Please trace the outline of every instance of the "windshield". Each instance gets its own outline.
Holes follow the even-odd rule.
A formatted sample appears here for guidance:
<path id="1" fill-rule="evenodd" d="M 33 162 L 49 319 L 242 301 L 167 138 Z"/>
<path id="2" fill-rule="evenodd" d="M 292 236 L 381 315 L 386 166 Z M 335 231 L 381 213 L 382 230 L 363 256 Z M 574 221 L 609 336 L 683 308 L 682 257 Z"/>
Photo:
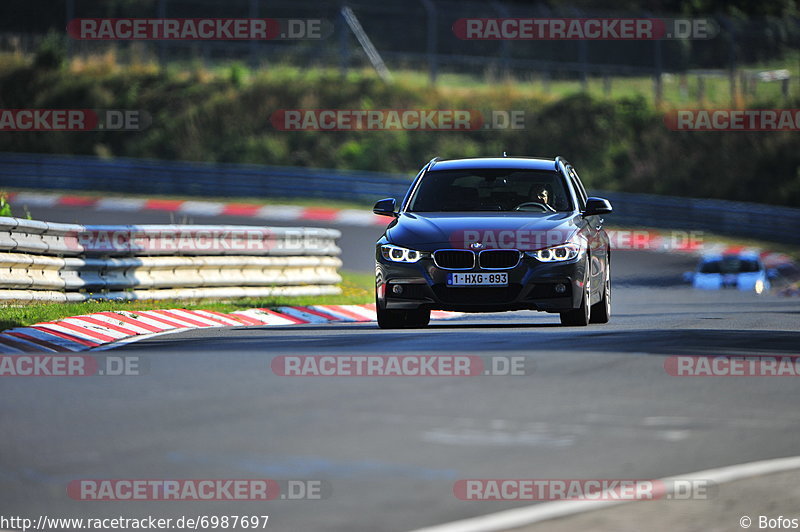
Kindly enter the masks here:
<path id="1" fill-rule="evenodd" d="M 414 212 L 468 211 L 517 211 L 538 212 L 571 211 L 572 206 L 561 175 L 555 171 L 542 171 L 507 169 L 470 169 L 464 170 L 430 171 L 423 178 L 411 199 L 408 210 Z"/>
<path id="2" fill-rule="evenodd" d="M 728 257 L 721 259 L 716 259 L 705 262 L 700 266 L 700 273 L 709 274 L 725 274 L 748 273 L 758 272 L 760 270 L 758 262 L 752 259 L 742 259 L 738 257 Z"/>

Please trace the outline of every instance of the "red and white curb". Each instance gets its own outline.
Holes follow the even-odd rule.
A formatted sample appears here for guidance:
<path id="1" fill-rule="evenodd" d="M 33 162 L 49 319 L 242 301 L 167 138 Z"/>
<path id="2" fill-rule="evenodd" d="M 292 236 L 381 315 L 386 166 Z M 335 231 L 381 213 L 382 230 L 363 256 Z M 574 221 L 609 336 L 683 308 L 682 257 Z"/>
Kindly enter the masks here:
<path id="1" fill-rule="evenodd" d="M 84 195 L 29 192 L 14 192 L 8 194 L 8 200 L 29 207 L 78 207 L 99 210 L 122 211 L 165 211 L 192 216 L 228 216 L 247 217 L 286 221 L 307 221 L 335 223 L 345 225 L 370 226 L 387 225 L 388 221 L 385 217 L 377 216 L 368 210 L 356 209 L 342 209 L 319 207 L 309 207 L 290 205 L 271 205 L 240 203 L 229 203 L 194 200 L 173 200 L 161 199 L 100 197 Z"/>
<path id="2" fill-rule="evenodd" d="M 150 336 L 201 328 L 263 326 L 278 326 L 315 323 L 342 322 L 372 322 L 377 320 L 374 304 L 359 305 L 336 305 L 288 306 L 273 308 L 256 308 L 228 313 L 205 310 L 172 309 L 140 311 L 108 311 L 70 317 L 59 320 L 6 330 L 0 334 L 0 353 L 11 354 L 38 352 L 73 352 L 110 347 L 121 342 L 127 343 Z M 455 312 L 431 311 L 433 319 L 449 319 L 462 315 Z"/>

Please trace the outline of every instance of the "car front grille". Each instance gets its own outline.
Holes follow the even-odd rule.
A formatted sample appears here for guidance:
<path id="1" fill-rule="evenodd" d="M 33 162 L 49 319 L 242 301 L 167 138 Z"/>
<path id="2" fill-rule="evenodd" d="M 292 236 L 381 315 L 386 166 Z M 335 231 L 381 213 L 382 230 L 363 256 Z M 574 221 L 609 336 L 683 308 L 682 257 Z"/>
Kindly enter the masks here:
<path id="1" fill-rule="evenodd" d="M 520 257 L 520 251 L 513 249 L 501 249 L 497 250 L 485 250 L 479 253 L 479 264 L 481 268 L 488 269 L 509 269 L 513 268 L 519 263 Z"/>
<path id="2" fill-rule="evenodd" d="M 476 255 L 473 251 L 467 250 L 438 250 L 433 253 L 433 257 L 435 265 L 442 269 L 456 270 L 461 269 L 471 269 L 476 267 L 476 262 L 480 268 L 487 269 L 511 269 L 517 266 L 519 263 L 521 255 L 519 251 L 515 249 L 499 249 L 497 250 L 484 250 L 479 253 L 476 260 Z"/>
<path id="3" fill-rule="evenodd" d="M 472 251 L 464 250 L 438 250 L 433 253 L 434 264 L 441 269 L 472 269 L 475 265 L 475 256 Z"/>

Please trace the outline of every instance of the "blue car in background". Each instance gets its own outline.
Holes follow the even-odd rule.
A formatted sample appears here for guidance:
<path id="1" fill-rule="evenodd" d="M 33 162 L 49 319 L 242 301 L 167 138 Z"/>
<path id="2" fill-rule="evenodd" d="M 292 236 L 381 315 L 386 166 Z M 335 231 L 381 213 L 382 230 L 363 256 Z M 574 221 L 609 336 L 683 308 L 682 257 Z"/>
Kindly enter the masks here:
<path id="1" fill-rule="evenodd" d="M 760 294 L 770 289 L 770 283 L 768 273 L 757 253 L 738 253 L 736 254 L 724 254 L 706 255 L 700 261 L 696 270 L 691 277 L 693 287 L 697 289 L 705 289 L 714 290 L 728 288 L 737 289 L 743 291 L 750 291 Z"/>

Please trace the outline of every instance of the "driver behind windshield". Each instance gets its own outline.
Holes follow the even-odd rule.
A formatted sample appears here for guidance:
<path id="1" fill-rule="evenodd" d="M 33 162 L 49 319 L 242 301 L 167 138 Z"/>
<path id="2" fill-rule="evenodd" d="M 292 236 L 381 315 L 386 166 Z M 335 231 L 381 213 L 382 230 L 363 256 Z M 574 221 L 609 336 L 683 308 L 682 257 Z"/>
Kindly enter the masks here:
<path id="1" fill-rule="evenodd" d="M 543 185 L 533 185 L 531 196 L 533 200 L 542 203 L 546 205 L 550 205 L 550 201 L 551 195 L 549 191 L 547 186 Z"/>
<path id="2" fill-rule="evenodd" d="M 553 171 L 506 169 L 465 169 L 431 171 L 427 173 L 413 194 L 409 204 L 411 212 L 462 211 L 511 211 L 520 210 L 529 212 L 556 211 L 567 211 L 571 209 L 567 201 L 562 176 Z"/>

